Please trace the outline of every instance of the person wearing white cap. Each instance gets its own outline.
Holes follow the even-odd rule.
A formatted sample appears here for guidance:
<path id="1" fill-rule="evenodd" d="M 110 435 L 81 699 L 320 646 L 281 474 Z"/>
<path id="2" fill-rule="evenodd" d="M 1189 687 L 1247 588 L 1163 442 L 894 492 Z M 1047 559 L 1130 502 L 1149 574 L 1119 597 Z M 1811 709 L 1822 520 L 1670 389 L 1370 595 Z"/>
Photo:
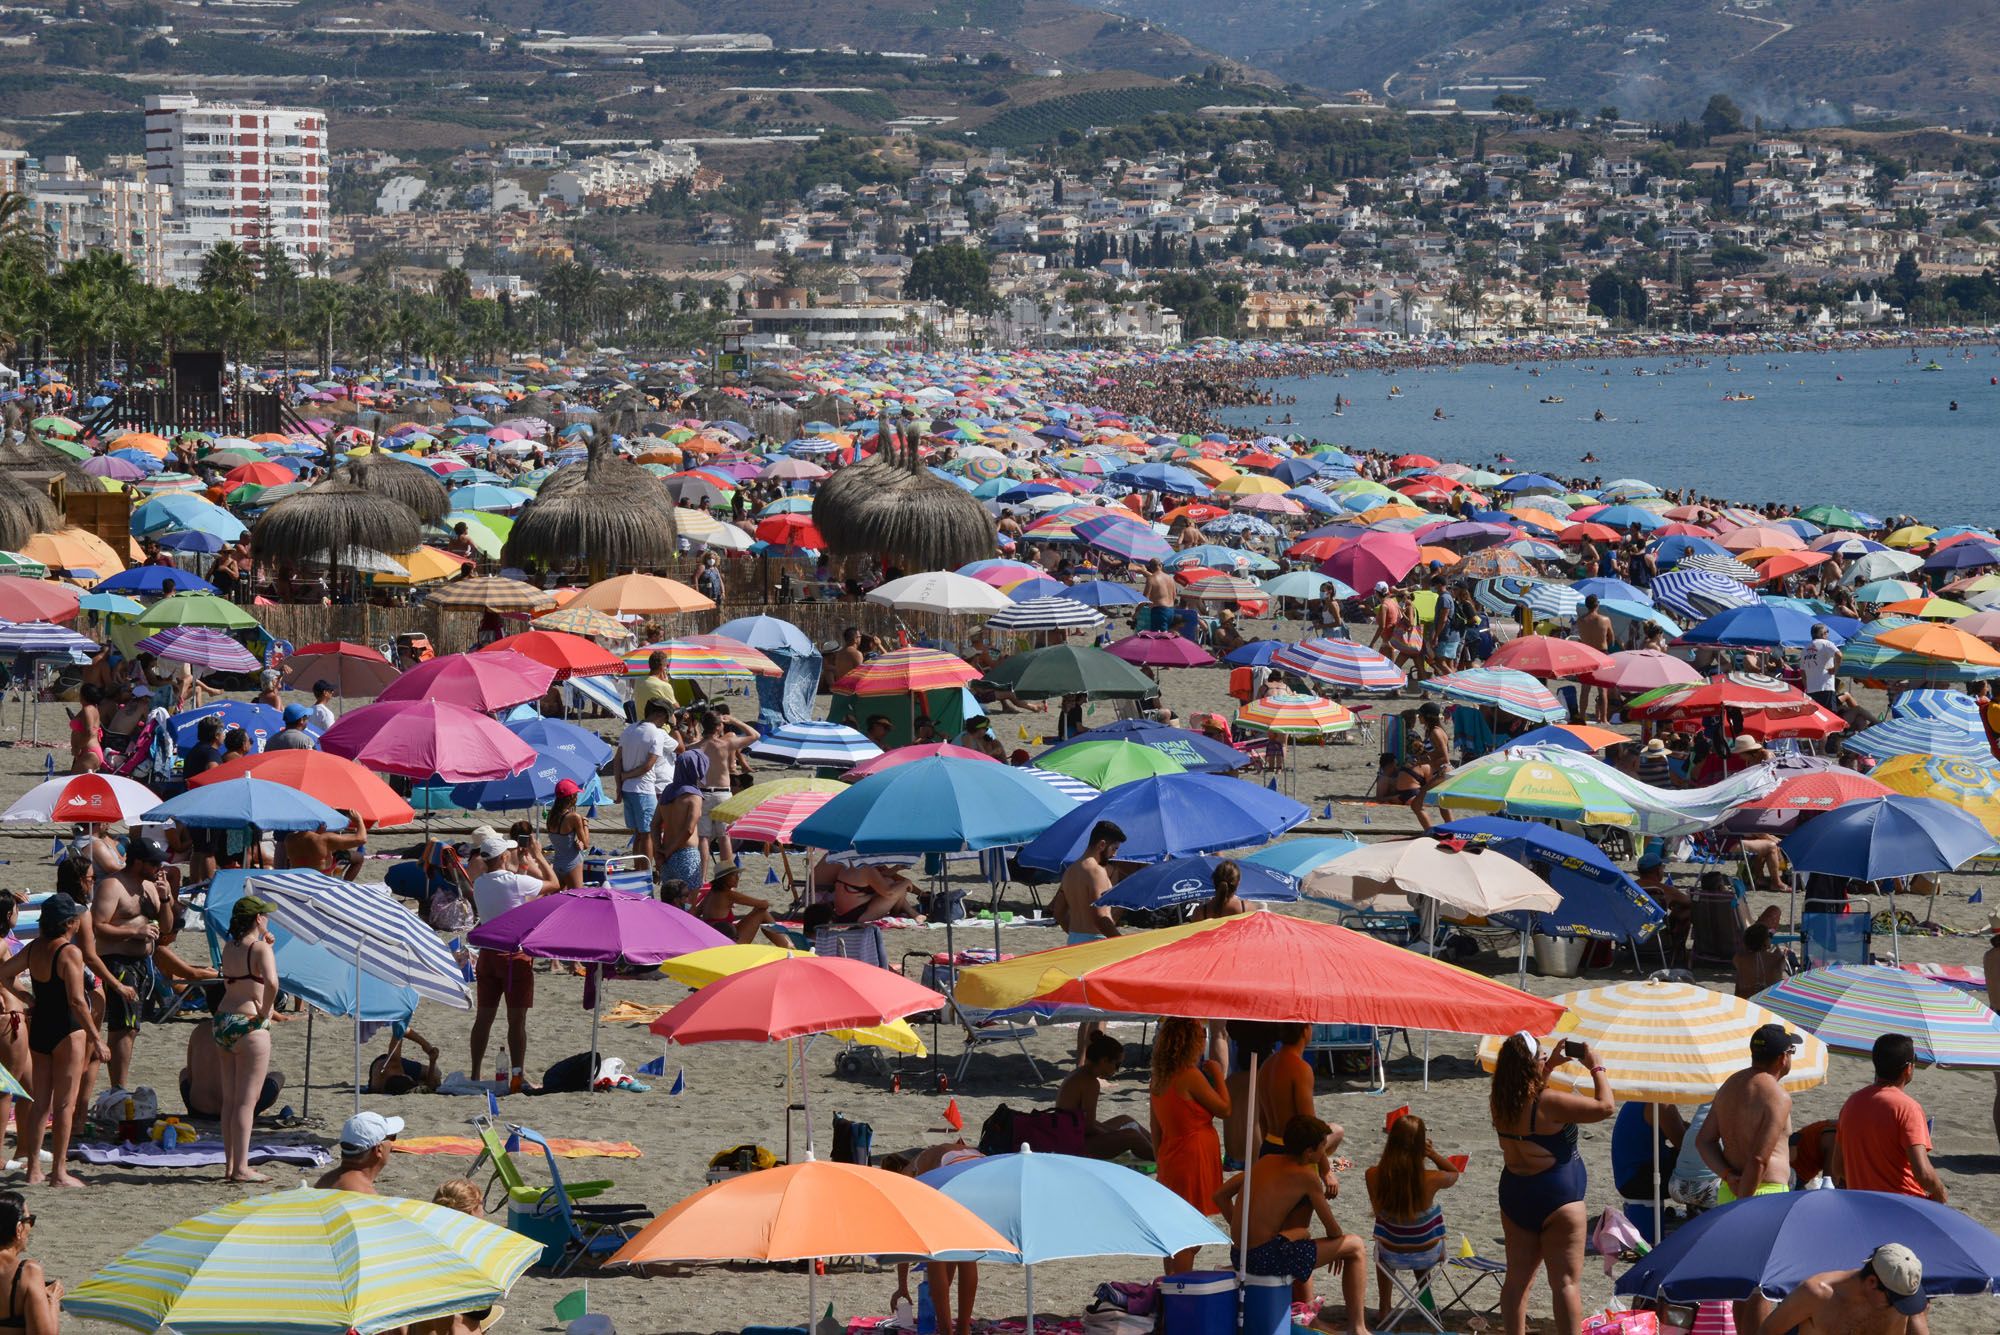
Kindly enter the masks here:
<path id="1" fill-rule="evenodd" d="M 405 1128 L 404 1119 L 365 1110 L 349 1118 L 341 1129 L 339 1146 L 340 1162 L 320 1177 L 314 1184 L 315 1188 L 377 1194 L 375 1183 L 389 1160 L 390 1145 Z"/>
<path id="2" fill-rule="evenodd" d="M 1775 1308 L 1758 1329 L 1760 1335 L 1928 1335 L 1922 1262 L 1909 1247 L 1894 1242 L 1878 1246 L 1858 1269 L 1824 1272 L 1805 1279 Z"/>
<path id="3" fill-rule="evenodd" d="M 494 1019 L 503 1001 L 507 1011 L 507 1040 L 510 1062 L 503 1077 L 515 1093 L 522 1088 L 526 1041 L 527 1013 L 533 1004 L 534 988 L 533 960 L 516 952 L 481 949 L 475 962 L 475 1013 L 470 1033 L 470 1072 L 480 1072 Z M 490 922 L 512 909 L 560 889 L 560 881 L 538 848 L 521 846 L 519 841 L 486 828 L 474 847 L 487 869 L 472 884 L 473 905 L 481 922 Z"/>

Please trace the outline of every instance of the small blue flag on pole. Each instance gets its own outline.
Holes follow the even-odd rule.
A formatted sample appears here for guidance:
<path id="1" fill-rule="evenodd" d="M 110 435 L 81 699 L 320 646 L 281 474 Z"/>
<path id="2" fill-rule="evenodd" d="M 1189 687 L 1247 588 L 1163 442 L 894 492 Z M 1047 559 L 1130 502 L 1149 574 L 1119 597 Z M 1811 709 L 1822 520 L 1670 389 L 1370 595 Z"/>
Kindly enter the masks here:
<path id="1" fill-rule="evenodd" d="M 657 1077 L 664 1076 L 664 1067 L 665 1057 L 663 1052 L 659 1057 L 645 1063 L 639 1068 L 639 1074 L 643 1076 L 653 1076 Z"/>
<path id="2" fill-rule="evenodd" d="M 668 1092 L 670 1096 L 679 1095 L 685 1092 L 686 1085 L 684 1068 L 678 1068 L 675 1080 Z"/>
<path id="3" fill-rule="evenodd" d="M 767 869 L 767 874 L 765 884 L 772 885 L 779 884 L 779 879 L 774 869 Z"/>

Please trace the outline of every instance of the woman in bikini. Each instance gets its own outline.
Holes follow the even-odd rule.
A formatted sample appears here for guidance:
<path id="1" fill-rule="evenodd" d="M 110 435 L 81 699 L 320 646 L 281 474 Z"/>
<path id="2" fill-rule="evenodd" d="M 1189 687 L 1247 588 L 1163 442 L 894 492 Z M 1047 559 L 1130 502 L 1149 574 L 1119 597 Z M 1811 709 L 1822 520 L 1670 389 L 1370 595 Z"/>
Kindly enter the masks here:
<path id="1" fill-rule="evenodd" d="M 93 773 L 102 769 L 106 760 L 102 740 L 103 725 L 101 707 L 103 699 L 103 691 L 93 684 L 87 683 L 79 688 L 79 708 L 69 717 L 70 739 L 72 754 L 71 774 Z"/>
<path id="2" fill-rule="evenodd" d="M 722 867 L 715 875 L 693 912 L 702 922 L 739 944 L 747 944 L 756 940 L 760 931 L 771 919 L 771 909 L 768 901 L 744 894 L 738 891 L 742 869 L 735 867 Z M 732 911 L 740 905 L 750 911 L 739 918 Z"/>
<path id="3" fill-rule="evenodd" d="M 89 911 L 74 899 L 58 891 L 42 904 L 37 939 L 23 952 L 34 998 L 28 1029 L 28 1045 L 35 1055 L 33 1093 L 19 1141 L 29 1185 L 45 1181 L 39 1158 L 45 1131 L 49 1135 L 52 1164 L 46 1179 L 53 1186 L 75 1188 L 86 1184 L 66 1169 L 72 1129 L 78 1116 L 86 1062 L 108 1060 L 109 1055 L 96 1028 L 85 993 L 83 955 L 75 946 L 80 923 Z"/>
<path id="4" fill-rule="evenodd" d="M 65 1289 L 60 1281 L 48 1279 L 39 1262 L 24 1256 L 37 1216 L 27 1210 L 25 1198 L 17 1191 L 0 1192 L 0 1285 L 7 1293 L 4 1314 L 0 1314 L 0 1332 L 22 1332 L 26 1335 L 56 1335 L 60 1326 L 60 1303 Z"/>
<path id="5" fill-rule="evenodd" d="M 27 1002 L 12 986 L 0 985 L 0 1064 L 15 1075 L 25 1087 L 33 1087 L 33 1056 L 28 1046 L 26 1029 L 28 1014 Z M 0 890 L 0 942 L 13 935 L 21 899 L 14 891 Z M 13 1095 L 0 1094 L 0 1135 L 4 1135 L 14 1110 Z"/>
<path id="6" fill-rule="evenodd" d="M 252 1183 L 270 1180 L 249 1167 L 249 1151 L 257 1097 L 262 1088 L 270 1059 L 271 1040 L 268 1027 L 279 989 L 274 952 L 265 917 L 271 905 L 247 895 L 235 903 L 220 961 L 225 990 L 214 1021 L 214 1041 L 221 1054 L 223 1100 L 221 1121 L 225 1152 L 225 1177 L 227 1181 Z"/>
<path id="7" fill-rule="evenodd" d="M 1507 1257 L 1502 1303 L 1504 1335 L 1527 1335 L 1527 1295 L 1538 1265 L 1545 1269 L 1551 1287 L 1555 1335 L 1578 1335 L 1582 1320 L 1580 1281 L 1588 1224 L 1586 1171 L 1578 1149 L 1578 1125 L 1606 1120 L 1616 1111 L 1603 1064 L 1587 1044 L 1559 1043 L 1544 1057 L 1534 1036 L 1522 1031 L 1508 1037 L 1497 1056 L 1489 1098 L 1489 1112 L 1505 1161 L 1498 1190 Z M 1547 1088 L 1549 1076 L 1555 1068 L 1574 1057 L 1591 1072 L 1593 1087 L 1590 1097 Z"/>
<path id="8" fill-rule="evenodd" d="M 581 788 L 574 780 L 564 779 L 556 784 L 554 802 L 549 811 L 546 824 L 551 867 L 563 889 L 578 889 L 583 885 L 584 864 L 591 847 L 589 820 L 576 807 Z"/>

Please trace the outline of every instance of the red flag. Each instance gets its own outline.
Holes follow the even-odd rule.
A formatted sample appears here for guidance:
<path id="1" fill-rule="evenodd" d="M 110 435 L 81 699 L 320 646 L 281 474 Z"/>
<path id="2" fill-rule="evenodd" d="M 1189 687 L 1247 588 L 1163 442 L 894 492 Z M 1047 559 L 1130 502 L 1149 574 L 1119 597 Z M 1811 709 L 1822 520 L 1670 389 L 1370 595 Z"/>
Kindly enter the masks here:
<path id="1" fill-rule="evenodd" d="M 1387 1113 L 1385 1121 L 1385 1132 L 1393 1127 L 1395 1123 L 1410 1112 L 1409 1105 L 1403 1105 Z"/>
<path id="2" fill-rule="evenodd" d="M 954 1131 L 962 1131 L 964 1126 L 963 1117 L 954 1098 L 949 1101 L 944 1114 L 944 1121 Z"/>

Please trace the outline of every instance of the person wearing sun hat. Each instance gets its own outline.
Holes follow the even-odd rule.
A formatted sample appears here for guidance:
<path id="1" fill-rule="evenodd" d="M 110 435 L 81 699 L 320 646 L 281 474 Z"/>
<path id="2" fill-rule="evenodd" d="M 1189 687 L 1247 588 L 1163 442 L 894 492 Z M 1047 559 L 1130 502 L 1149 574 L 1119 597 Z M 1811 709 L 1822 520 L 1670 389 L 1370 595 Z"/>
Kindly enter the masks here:
<path id="1" fill-rule="evenodd" d="M 1927 1335 L 1927 1296 L 1923 1290 L 1923 1265 L 1914 1252 L 1904 1244 L 1892 1242 L 1879 1245 L 1857 1269 L 1822 1272 L 1806 1278 L 1772 1311 L 1759 1328 L 1761 1335 L 1833 1335 L 1837 1332 L 1867 1332 L 1871 1335 Z"/>

